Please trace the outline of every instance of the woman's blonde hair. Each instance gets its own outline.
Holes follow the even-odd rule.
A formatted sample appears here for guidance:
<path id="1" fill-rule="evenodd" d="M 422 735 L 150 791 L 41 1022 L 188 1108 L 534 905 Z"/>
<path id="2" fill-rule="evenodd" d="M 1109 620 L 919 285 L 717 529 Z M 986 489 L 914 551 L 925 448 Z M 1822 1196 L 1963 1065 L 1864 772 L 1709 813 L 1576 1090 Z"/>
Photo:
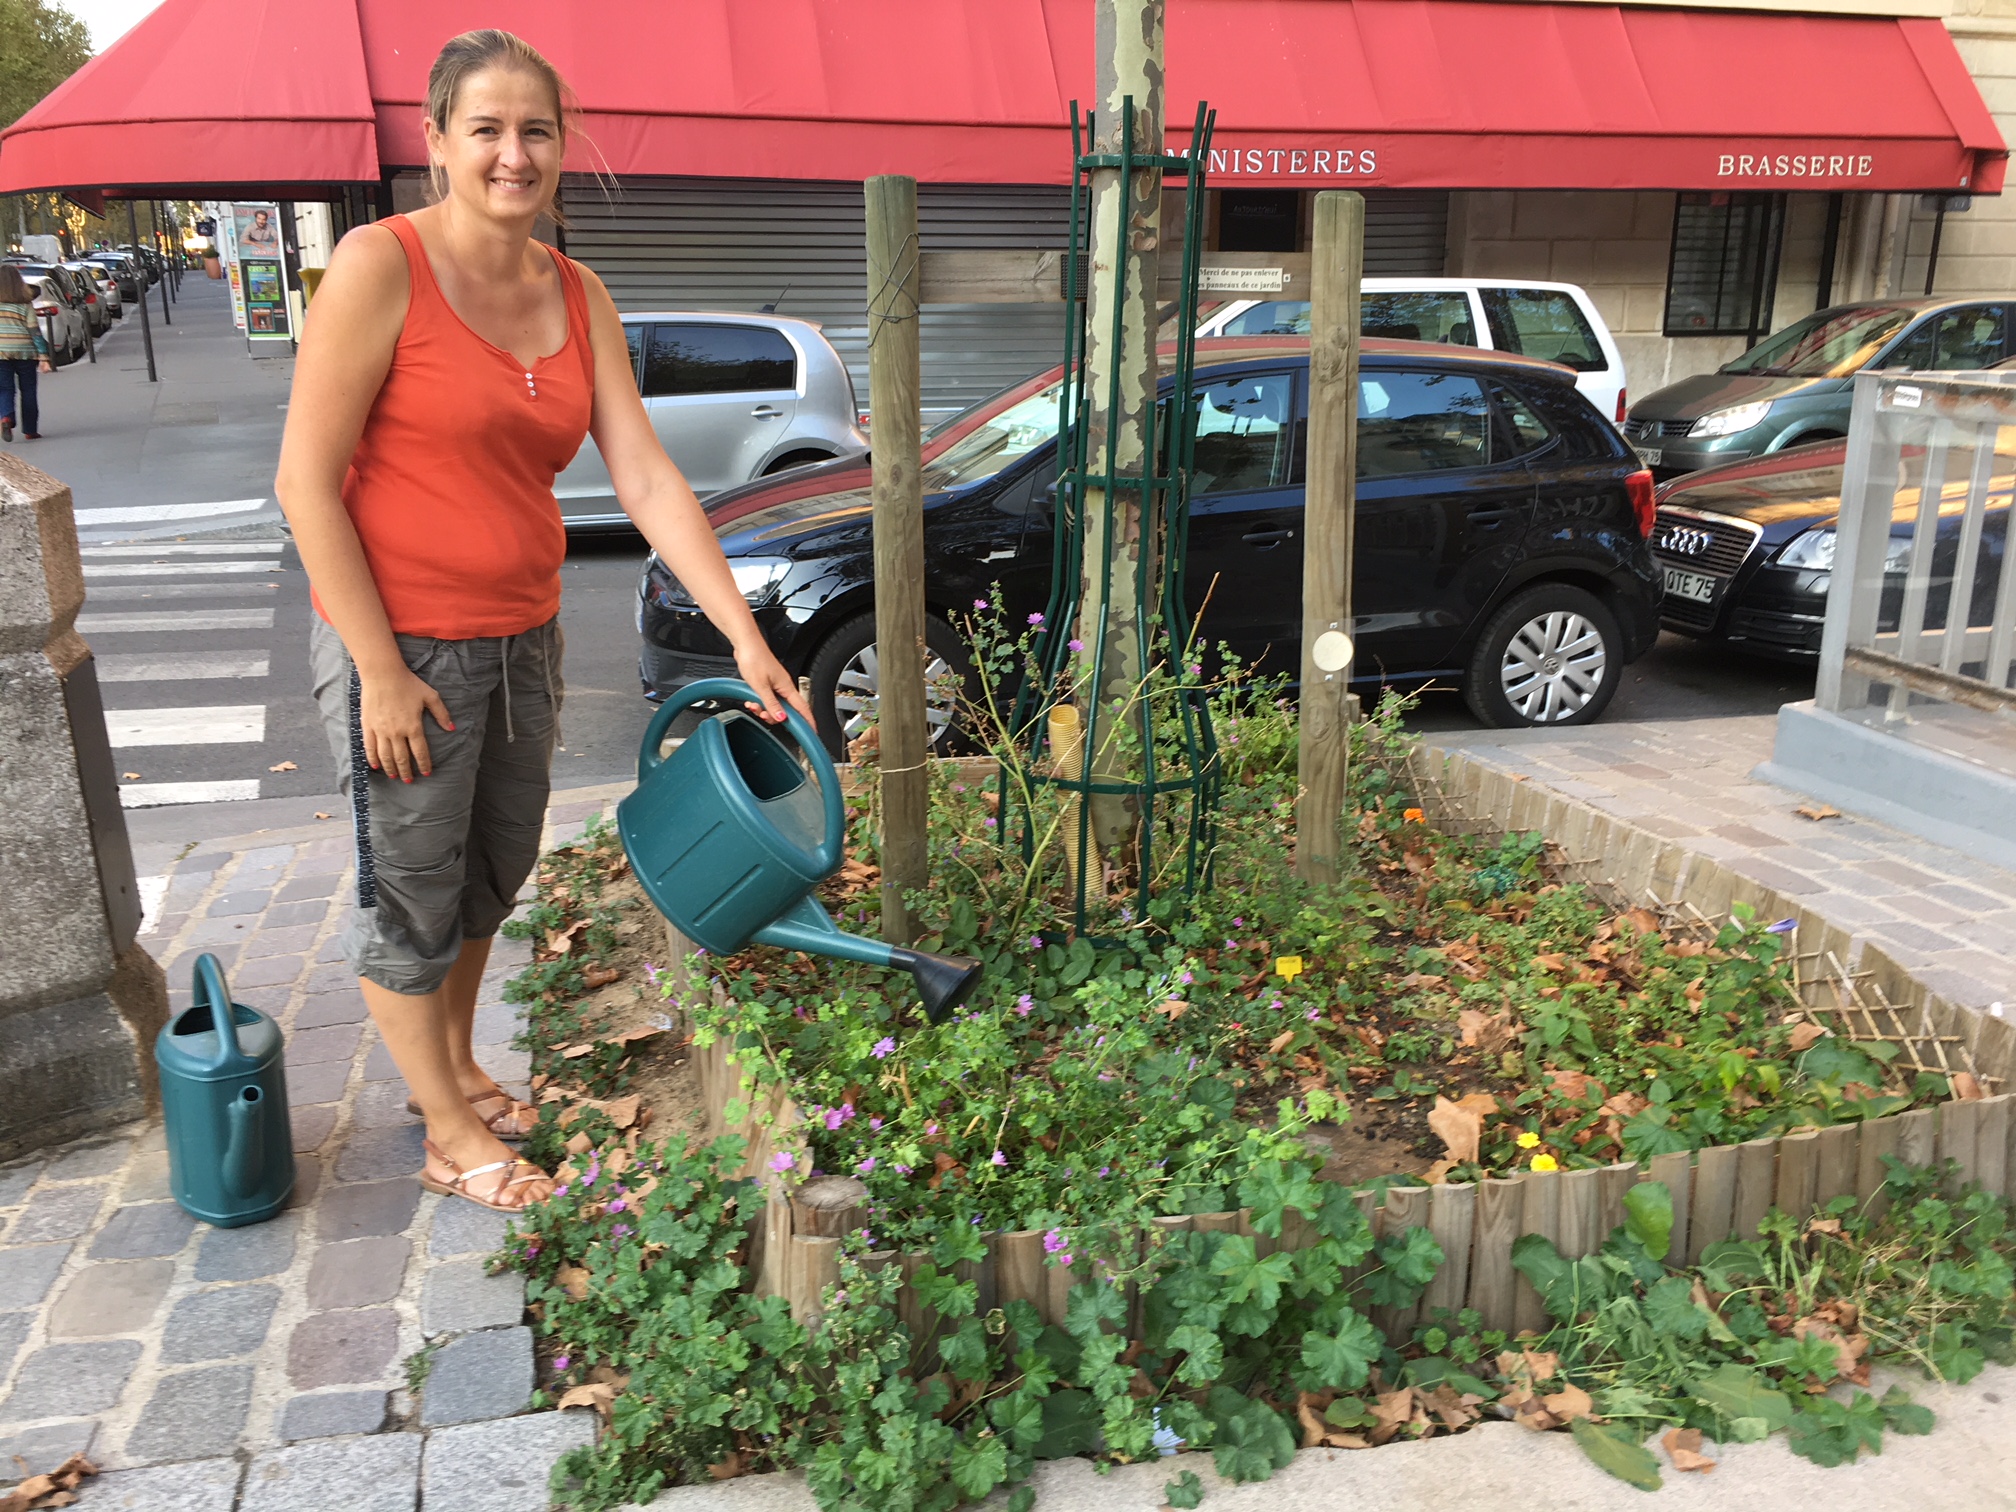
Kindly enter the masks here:
<path id="1" fill-rule="evenodd" d="M 463 84 L 477 74 L 496 67 L 518 69 L 539 79 L 551 90 L 563 149 L 576 128 L 580 110 L 577 98 L 553 65 L 536 49 L 516 35 L 499 29 L 476 29 L 453 38 L 442 47 L 430 70 L 424 112 L 438 133 L 445 134 Z M 436 201 L 446 198 L 448 188 L 443 168 L 429 161 L 430 186 Z M 557 199 L 558 182 L 546 213 L 558 223 L 565 224 Z"/>
<path id="2" fill-rule="evenodd" d="M 33 304 L 33 298 L 17 266 L 0 262 L 0 304 Z"/>

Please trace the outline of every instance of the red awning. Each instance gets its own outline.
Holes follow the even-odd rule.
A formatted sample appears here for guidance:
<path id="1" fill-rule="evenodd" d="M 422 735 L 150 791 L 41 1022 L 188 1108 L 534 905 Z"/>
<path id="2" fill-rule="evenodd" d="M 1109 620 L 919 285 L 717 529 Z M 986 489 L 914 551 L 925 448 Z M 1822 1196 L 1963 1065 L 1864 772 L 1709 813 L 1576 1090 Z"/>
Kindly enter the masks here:
<path id="1" fill-rule="evenodd" d="M 203 196 L 206 191 L 377 182 L 376 119 L 355 0 L 168 0 L 0 135 L 0 193 L 42 188 L 101 188 L 115 197 Z M 326 188 L 298 194 L 301 198 L 324 198 Z"/>
<path id="2" fill-rule="evenodd" d="M 631 175 L 850 180 L 889 171 L 938 182 L 1052 183 L 1069 177 L 1068 102 L 1091 97 L 1091 0 L 667 0 L 615 10 L 583 0 L 167 0 L 153 16 L 0 137 L 0 188 L 375 179 L 378 165 L 421 165 L 420 106 L 428 66 L 444 38 L 477 25 L 519 30 L 569 76 L 586 109 L 585 136 L 569 165 Z M 1942 24 L 1929 20 L 1495 0 L 1171 0 L 1167 31 L 1171 121 L 1186 124 L 1200 94 L 1218 110 L 1215 183 L 1381 188 L 1769 189 L 1999 192 L 2007 148 Z"/>

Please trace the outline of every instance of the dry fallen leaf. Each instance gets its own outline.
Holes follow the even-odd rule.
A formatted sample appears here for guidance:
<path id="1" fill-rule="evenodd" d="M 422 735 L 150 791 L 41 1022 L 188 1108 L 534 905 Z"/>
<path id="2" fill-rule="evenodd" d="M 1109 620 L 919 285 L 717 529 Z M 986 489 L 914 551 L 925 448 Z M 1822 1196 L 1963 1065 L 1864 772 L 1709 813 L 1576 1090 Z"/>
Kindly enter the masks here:
<path id="1" fill-rule="evenodd" d="M 332 814 L 325 812 L 317 811 L 314 815 L 315 820 L 328 820 L 332 818 Z"/>
<path id="2" fill-rule="evenodd" d="M 1187 1002 L 1179 999 L 1169 999 L 1153 1010 L 1171 1021 L 1181 1016 L 1188 1008 Z"/>
<path id="3" fill-rule="evenodd" d="M 1484 1118 L 1479 1111 L 1438 1094 L 1433 1108 L 1427 1117 L 1428 1126 L 1445 1144 L 1450 1160 L 1460 1163 L 1478 1160 Z"/>
<path id="4" fill-rule="evenodd" d="M 620 970 L 612 967 L 589 967 L 583 973 L 585 985 L 591 990 L 599 989 L 618 980 L 622 974 Z"/>
<path id="5" fill-rule="evenodd" d="M 1953 1073 L 1949 1080 L 1954 1100 L 1979 1100 L 1984 1098 L 1985 1092 L 1979 1080 L 1973 1073 L 1962 1071 Z"/>
<path id="6" fill-rule="evenodd" d="M 1560 953 L 1540 953 L 1531 957 L 1533 964 L 1541 970 L 1551 972 L 1560 972 L 1566 968 L 1566 957 Z"/>
<path id="7" fill-rule="evenodd" d="M 592 1148 L 593 1142 L 586 1132 L 578 1132 L 569 1137 L 564 1146 L 565 1151 L 571 1155 L 583 1154 Z"/>
<path id="8" fill-rule="evenodd" d="M 1841 811 L 1825 803 L 1812 803 L 1799 806 L 1795 811 L 1798 815 L 1814 821 L 1819 821 L 1841 816 Z"/>
<path id="9" fill-rule="evenodd" d="M 298 770 L 297 764 L 288 759 L 268 767 L 269 772 L 277 773 L 288 772 Z"/>
<path id="10" fill-rule="evenodd" d="M 584 1057 L 592 1053 L 596 1047 L 592 1042 L 568 1046 L 561 1052 L 563 1059 L 576 1059 Z"/>
<path id="11" fill-rule="evenodd" d="M 563 1265 L 556 1271 L 555 1279 L 571 1300 L 584 1301 L 589 1292 L 590 1276 L 585 1267 L 574 1265 Z"/>
<path id="12" fill-rule="evenodd" d="M 1523 1032 L 1509 1008 L 1488 1016 L 1476 1009 L 1464 1009 L 1458 1017 L 1462 1045 L 1476 1048 L 1488 1055 L 1499 1055 L 1513 1047 Z"/>
<path id="13" fill-rule="evenodd" d="M 728 1480 L 744 1475 L 744 1461 L 739 1451 L 731 1451 L 723 1460 L 707 1466 L 710 1476 L 717 1480 Z M 878 733 L 877 727 L 871 726 L 863 740 Z M 858 747 L 862 742 L 858 740 L 853 744 Z"/>
<path id="14" fill-rule="evenodd" d="M 626 1030 L 614 1036 L 612 1042 L 622 1046 L 655 1036 L 666 1031 L 655 1025 L 647 1025 Z"/>
<path id="15" fill-rule="evenodd" d="M 635 1094 L 611 1100 L 607 1103 L 605 1110 L 618 1129 L 625 1129 L 635 1122 L 641 1103 L 641 1098 Z"/>
<path id="16" fill-rule="evenodd" d="M 74 1489 L 83 1479 L 98 1474 L 96 1466 L 81 1454 L 74 1454 L 53 1472 L 26 1477 L 10 1491 L 0 1498 L 0 1512 L 29 1512 L 33 1509 L 56 1508 L 75 1504 Z"/>
<path id="17" fill-rule="evenodd" d="M 1392 1438 L 1412 1418 L 1414 1409 L 1414 1393 L 1411 1387 L 1378 1395 L 1370 1410 L 1376 1424 L 1367 1435 L 1373 1444 L 1381 1444 Z"/>
<path id="18" fill-rule="evenodd" d="M 1271 1040 L 1268 1047 L 1269 1053 L 1278 1054 L 1293 1041 L 1296 1031 L 1292 1029 L 1283 1031 Z"/>
<path id="19" fill-rule="evenodd" d="M 1698 1428 L 1688 1429 L 1674 1429 L 1667 1432 L 1661 1441 L 1677 1471 L 1711 1472 L 1715 1467 L 1717 1462 L 1699 1452 L 1703 1439 L 1702 1431 Z"/>
<path id="20" fill-rule="evenodd" d="M 121 773 L 122 780 L 140 780 L 141 774 L 137 772 L 129 772 Z"/>
<path id="21" fill-rule="evenodd" d="M 608 1416 L 615 1392 L 614 1388 L 606 1382 L 593 1382 L 573 1387 L 563 1394 L 556 1405 L 558 1410 L 580 1407 L 591 1407 L 604 1419 Z"/>
<path id="22" fill-rule="evenodd" d="M 1594 1409 L 1593 1400 L 1587 1392 L 1572 1383 L 1568 1383 L 1559 1391 L 1540 1399 L 1548 1412 L 1565 1424 L 1579 1417 L 1592 1416 Z"/>
<path id="23" fill-rule="evenodd" d="M 1820 1039 L 1829 1035 L 1830 1031 L 1818 1023 L 1807 1021 L 1793 1026 L 1789 1039 L 1790 1048 L 1796 1053 L 1802 1052 L 1809 1048 Z"/>

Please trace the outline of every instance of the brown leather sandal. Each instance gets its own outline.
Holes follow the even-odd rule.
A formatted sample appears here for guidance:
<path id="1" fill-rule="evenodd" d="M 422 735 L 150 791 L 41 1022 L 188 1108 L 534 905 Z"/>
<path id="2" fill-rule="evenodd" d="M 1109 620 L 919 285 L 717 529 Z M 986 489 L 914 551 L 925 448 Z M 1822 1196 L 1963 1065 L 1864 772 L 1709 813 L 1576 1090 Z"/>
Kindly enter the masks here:
<path id="1" fill-rule="evenodd" d="M 479 1116 L 493 1135 L 506 1142 L 518 1142 L 527 1137 L 538 1124 L 537 1108 L 514 1098 L 502 1089 L 470 1095 L 467 1100 L 478 1109 Z M 424 1112 L 416 1100 L 409 1098 L 405 1104 L 406 1112 L 424 1118 Z M 493 1101 L 502 1101 L 504 1106 L 487 1115 L 481 1113 L 482 1105 Z"/>
<path id="2" fill-rule="evenodd" d="M 513 1201 L 498 1201 L 527 1183 L 552 1180 L 544 1171 L 518 1158 L 491 1162 L 463 1171 L 428 1139 L 423 1145 L 429 1159 L 439 1162 L 453 1174 L 445 1182 L 429 1175 L 424 1165 L 418 1179 L 424 1190 L 445 1195 L 460 1196 L 491 1210 L 513 1215 L 520 1214 L 537 1199 L 521 1194 Z M 469 1189 L 468 1183 L 473 1179 L 491 1173 L 502 1173 L 483 1196 Z M 516 1167 L 525 1167 L 525 1174 L 514 1176 L 510 1174 Z"/>

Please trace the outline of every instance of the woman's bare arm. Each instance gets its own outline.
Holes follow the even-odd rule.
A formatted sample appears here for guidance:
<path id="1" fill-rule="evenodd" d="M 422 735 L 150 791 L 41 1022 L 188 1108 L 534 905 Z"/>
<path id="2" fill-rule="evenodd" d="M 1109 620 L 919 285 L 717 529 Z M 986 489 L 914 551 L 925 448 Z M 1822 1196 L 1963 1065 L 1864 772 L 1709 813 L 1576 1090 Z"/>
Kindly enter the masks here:
<path id="1" fill-rule="evenodd" d="M 596 383 L 591 432 L 608 467 L 617 498 L 633 522 L 733 648 L 738 667 L 771 718 L 782 718 L 779 702 L 789 703 L 809 720 L 812 716 L 796 685 L 769 650 L 693 490 L 663 448 L 639 397 L 627 342 L 617 310 L 599 278 L 583 268 L 590 313 Z"/>
<path id="2" fill-rule="evenodd" d="M 409 286 L 405 251 L 389 228 L 366 225 L 346 235 L 337 248 L 304 322 L 275 486 L 303 562 L 330 622 L 358 668 L 362 692 L 361 722 L 369 764 L 409 780 L 432 772 L 423 718 L 429 712 L 443 728 L 453 728 L 440 696 L 405 666 L 362 547 L 341 497 L 343 479 L 390 365 L 405 317 Z"/>

